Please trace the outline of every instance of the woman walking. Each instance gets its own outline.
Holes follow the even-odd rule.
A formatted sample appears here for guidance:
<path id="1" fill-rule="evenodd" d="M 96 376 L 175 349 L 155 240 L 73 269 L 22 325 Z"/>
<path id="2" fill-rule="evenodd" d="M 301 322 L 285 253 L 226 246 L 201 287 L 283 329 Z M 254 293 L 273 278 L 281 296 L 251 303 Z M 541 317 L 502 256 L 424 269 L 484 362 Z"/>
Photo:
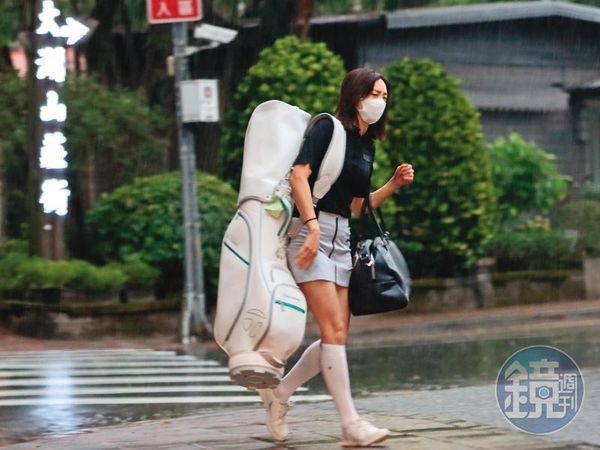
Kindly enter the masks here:
<path id="1" fill-rule="evenodd" d="M 373 192 L 369 192 L 374 156 L 374 140 L 384 138 L 388 95 L 388 81 L 380 74 L 366 67 L 349 71 L 342 83 L 339 101 L 335 115 L 341 121 L 347 133 L 345 160 L 341 174 L 325 196 L 319 201 L 316 212 L 313 205 L 311 190 L 333 133 L 333 123 L 326 118 L 317 122 L 306 139 L 294 163 L 290 181 L 295 204 L 294 217 L 290 229 L 295 229 L 302 223 L 299 233 L 291 239 L 287 252 L 288 265 L 319 327 L 321 338 L 307 348 L 297 363 L 274 389 L 258 390 L 267 408 L 266 422 L 267 428 L 276 440 L 282 441 L 287 438 L 288 430 L 285 417 L 291 404 L 289 399 L 296 389 L 321 372 L 341 418 L 343 446 L 368 446 L 385 440 L 389 435 L 389 430 L 376 427 L 358 415 L 352 400 L 346 352 L 346 345 L 350 316 L 348 297 L 348 289 L 352 263 L 351 259 L 349 219 L 352 213 L 359 215 L 364 197 L 370 193 L 371 203 L 374 209 L 401 187 L 413 181 L 413 170 L 410 164 L 398 165 L 393 175 L 385 185 Z"/>

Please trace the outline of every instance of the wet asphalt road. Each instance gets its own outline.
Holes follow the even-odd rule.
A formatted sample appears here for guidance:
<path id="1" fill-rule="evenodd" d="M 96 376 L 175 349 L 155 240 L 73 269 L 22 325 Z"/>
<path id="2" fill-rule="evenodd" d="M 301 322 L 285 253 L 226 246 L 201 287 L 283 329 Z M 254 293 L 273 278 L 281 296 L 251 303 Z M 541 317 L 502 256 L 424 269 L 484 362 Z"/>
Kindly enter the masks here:
<path id="1" fill-rule="evenodd" d="M 151 419 L 167 419 L 195 413 L 204 409 L 259 401 L 254 393 L 232 385 L 227 380 L 226 357 L 221 351 L 197 348 L 190 354 L 184 355 L 166 351 L 156 352 L 150 350 L 73 352 L 45 352 L 30 354 L 0 355 L 0 443 L 26 440 L 39 435 L 64 435 L 95 427 Z M 439 406 L 435 399 L 464 388 L 488 386 L 493 383 L 504 360 L 514 352 L 529 345 L 552 345 L 568 353 L 584 372 L 600 367 L 600 336 L 593 330 L 561 333 L 554 336 L 495 339 L 459 342 L 394 345 L 364 348 L 349 348 L 348 354 L 354 395 L 358 398 L 377 397 L 379 393 L 394 391 L 420 392 L 430 399 L 419 406 L 416 402 L 411 408 L 434 414 Z M 322 400 L 326 393 L 321 377 L 315 377 L 298 396 L 298 401 Z M 473 412 L 468 404 L 460 403 L 451 410 L 460 416 L 462 407 L 466 418 Z M 600 420 L 600 408 L 589 402 L 585 413 Z M 495 406 L 488 414 L 488 421 L 504 421 Z M 587 389 L 597 389 L 594 383 Z"/>

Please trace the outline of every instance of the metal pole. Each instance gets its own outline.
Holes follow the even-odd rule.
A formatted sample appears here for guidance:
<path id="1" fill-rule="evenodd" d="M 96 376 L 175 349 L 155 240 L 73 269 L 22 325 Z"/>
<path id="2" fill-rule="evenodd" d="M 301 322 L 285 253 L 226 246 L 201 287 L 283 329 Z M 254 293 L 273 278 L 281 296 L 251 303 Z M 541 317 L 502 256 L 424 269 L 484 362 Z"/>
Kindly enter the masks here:
<path id="1" fill-rule="evenodd" d="M 181 93 L 180 88 L 181 81 L 188 78 L 187 62 L 185 52 L 187 44 L 187 28 L 186 23 L 178 22 L 173 24 L 172 28 L 175 64 L 175 92 L 177 135 L 182 178 L 182 205 L 184 224 L 184 246 L 185 282 L 181 321 L 181 334 L 183 344 L 189 343 L 191 336 L 190 329 L 193 320 L 195 333 L 200 333 L 205 330 L 210 332 L 210 328 L 205 315 L 205 301 L 203 271 L 201 252 L 199 217 L 197 205 L 196 180 L 196 167 L 193 134 L 184 127 L 182 117 Z"/>
<path id="2" fill-rule="evenodd" d="M 196 335 L 200 336 L 208 334 L 212 336 L 212 328 L 209 323 L 206 316 L 206 304 L 203 262 L 201 248 L 201 236 L 200 217 L 197 204 L 196 161 L 194 149 L 194 134 L 188 130 L 184 130 L 184 138 L 188 143 L 188 148 L 193 150 L 189 152 L 188 167 L 190 171 L 188 185 L 190 201 L 191 229 L 192 240 L 191 244 L 194 261 L 193 266 L 194 293 L 192 311 L 192 332 Z"/>

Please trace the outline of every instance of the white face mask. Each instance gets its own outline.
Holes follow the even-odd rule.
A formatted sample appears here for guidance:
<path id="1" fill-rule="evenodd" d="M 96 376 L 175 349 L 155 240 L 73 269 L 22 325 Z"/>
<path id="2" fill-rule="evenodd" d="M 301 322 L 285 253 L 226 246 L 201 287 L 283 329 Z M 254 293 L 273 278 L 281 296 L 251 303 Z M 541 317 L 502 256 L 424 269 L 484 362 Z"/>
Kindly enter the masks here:
<path id="1" fill-rule="evenodd" d="M 380 98 L 367 98 L 361 101 L 361 106 L 357 110 L 361 117 L 366 123 L 370 125 L 376 123 L 380 119 L 384 112 L 386 105 L 386 101 Z"/>

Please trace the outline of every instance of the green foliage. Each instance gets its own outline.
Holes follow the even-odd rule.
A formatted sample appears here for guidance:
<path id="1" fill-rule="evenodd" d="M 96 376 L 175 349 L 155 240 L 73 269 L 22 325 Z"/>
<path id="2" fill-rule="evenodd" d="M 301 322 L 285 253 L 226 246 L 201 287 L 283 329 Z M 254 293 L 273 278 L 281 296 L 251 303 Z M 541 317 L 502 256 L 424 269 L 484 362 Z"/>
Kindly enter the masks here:
<path id="1" fill-rule="evenodd" d="M 27 107 L 25 82 L 13 73 L 0 73 L 0 177 L 4 173 L 6 206 L 7 235 L 11 237 L 26 237 L 27 211 L 28 202 L 25 188 L 27 181 L 27 157 L 25 149 L 26 135 L 26 125 Z"/>
<path id="2" fill-rule="evenodd" d="M 115 267 L 97 267 L 86 261 L 78 260 L 53 261 L 30 256 L 23 252 L 17 250 L 0 254 L 0 295 L 7 296 L 28 297 L 32 290 L 39 289 L 62 288 L 70 288 L 83 290 L 89 292 L 100 292 L 120 289 L 125 283 L 127 279 L 124 273 Z"/>
<path id="3" fill-rule="evenodd" d="M 576 247 L 579 253 L 596 257 L 600 255 L 600 202 L 591 200 L 579 200 L 562 205 L 555 209 L 551 215 L 551 222 L 553 228 L 569 233 L 575 236 L 577 241 Z"/>
<path id="4" fill-rule="evenodd" d="M 178 173 L 167 173 L 161 175 L 137 179 L 132 183 L 103 196 L 89 211 L 87 219 L 96 253 L 104 260 L 126 259 L 129 255 L 137 255 L 141 260 L 161 269 L 163 280 L 171 278 L 181 280 L 181 263 L 183 259 L 183 242 L 181 200 L 181 179 Z M 215 296 L 216 292 L 221 241 L 225 230 L 235 211 L 236 203 L 236 195 L 231 187 L 214 176 L 200 172 L 197 179 L 199 210 L 201 219 L 202 253 L 208 294 Z"/>
<path id="5" fill-rule="evenodd" d="M 125 281 L 125 276 L 118 269 L 107 267 L 95 267 L 89 262 L 77 260 L 54 261 L 33 257 L 20 266 L 19 276 L 22 287 L 27 291 L 34 289 L 61 288 L 66 287 L 92 292 L 99 292 L 120 289 Z"/>
<path id="6" fill-rule="evenodd" d="M 154 267 L 143 261 L 140 255 L 133 254 L 124 256 L 124 261 L 120 262 L 116 262 L 108 264 L 108 267 L 112 267 L 122 272 L 126 278 L 125 285 L 129 287 L 153 287 L 160 275 L 160 271 Z"/>
<path id="7" fill-rule="evenodd" d="M 579 266 L 581 260 L 574 246 L 574 240 L 561 233 L 540 228 L 521 230 L 503 231 L 497 232 L 487 246 L 488 254 L 496 259 L 496 267 L 498 271 L 538 270 L 572 268 Z"/>
<path id="8" fill-rule="evenodd" d="M 415 275 L 444 276 L 459 272 L 471 266 L 482 253 L 484 244 L 490 237 L 495 227 L 494 200 L 489 161 L 485 148 L 478 113 L 459 89 L 458 81 L 447 76 L 440 64 L 427 60 L 402 59 L 388 67 L 387 72 L 391 87 L 388 120 L 388 138 L 377 148 L 374 180 L 382 181 L 389 178 L 396 165 L 405 162 L 411 163 L 415 170 L 415 180 L 411 185 L 401 188 L 397 194 L 388 200 L 387 213 L 393 217 L 391 233 L 406 252 L 411 269 Z"/>
<path id="9" fill-rule="evenodd" d="M 25 139 L 25 133 L 24 129 L 27 110 L 26 87 L 25 82 L 13 72 L 4 73 L 0 72 L 0 144 L 6 152 L 7 145 L 23 147 Z"/>
<path id="10" fill-rule="evenodd" d="M 26 253 L 17 251 L 12 251 L 0 254 L 0 295 L 13 295 L 23 290 L 23 285 L 20 276 L 21 267 L 31 259 Z"/>
<path id="11" fill-rule="evenodd" d="M 492 166 L 493 179 L 497 197 L 497 206 L 501 222 L 505 222 L 515 219 L 523 213 L 545 213 L 566 194 L 569 177 L 559 174 L 555 162 L 555 156 L 537 147 L 532 143 L 525 142 L 520 135 L 513 133 L 507 138 L 500 138 L 488 147 Z"/>
<path id="12" fill-rule="evenodd" d="M 89 175 L 84 172 L 91 167 L 96 173 L 96 188 L 102 192 L 130 181 L 135 177 L 153 174 L 162 170 L 164 149 L 166 148 L 165 127 L 160 121 L 160 115 L 148 107 L 145 98 L 140 94 L 124 90 L 109 90 L 93 79 L 70 79 L 61 94 L 68 108 L 68 115 L 65 127 L 69 166 L 69 175 L 74 198 L 81 197 L 82 181 Z M 27 231 L 23 231 L 29 221 L 26 192 L 28 164 L 25 150 L 27 109 L 24 83 L 15 74 L 0 74 L 0 150 L 2 154 L 0 171 L 11 174 L 7 179 L 7 209 L 8 235 L 12 237 L 24 237 Z"/>
<path id="13" fill-rule="evenodd" d="M 311 114 L 327 111 L 333 112 L 336 106 L 339 88 L 345 72 L 341 58 L 329 51 L 324 43 L 316 43 L 300 40 L 295 37 L 286 37 L 276 41 L 272 46 L 263 50 L 257 63 L 249 69 L 247 74 L 239 85 L 234 96 L 232 108 L 226 118 L 222 148 L 220 153 L 223 178 L 237 189 L 241 172 L 244 135 L 251 113 L 258 104 L 271 99 L 278 99 L 297 106 Z"/>
<path id="14" fill-rule="evenodd" d="M 159 113 L 149 108 L 143 94 L 122 89 L 109 90 L 93 78 L 77 78 L 68 80 L 62 95 L 68 108 L 68 115 L 65 128 L 65 134 L 68 140 L 68 158 L 71 172 L 83 171 L 90 163 L 96 171 L 98 181 L 107 191 L 131 181 L 137 176 L 152 175 L 162 170 L 162 156 L 167 144 L 165 137 L 165 125 Z"/>
<path id="15" fill-rule="evenodd" d="M 2 1 L 0 4 L 0 47 L 7 45 L 16 40 L 17 35 L 18 17 L 17 8 L 12 2 Z"/>
<path id="16" fill-rule="evenodd" d="M 53 261 L 31 256 L 27 252 L 27 245 L 26 241 L 8 240 L 0 244 L 0 296 L 28 297 L 33 289 L 70 288 L 91 292 L 114 291 L 126 286 L 152 286 L 155 282 L 159 275 L 158 270 L 143 262 L 139 256 L 133 255 L 126 257 L 124 261 L 114 262 L 102 267 L 95 266 L 89 262 L 75 259 L 69 260 Z"/>
<path id="17" fill-rule="evenodd" d="M 561 282 L 569 278 L 570 274 L 569 270 L 553 269 L 547 270 L 536 270 L 516 271 L 497 273 L 493 273 L 491 276 L 493 283 L 504 283 L 514 281 L 525 280 L 537 282 Z"/>

